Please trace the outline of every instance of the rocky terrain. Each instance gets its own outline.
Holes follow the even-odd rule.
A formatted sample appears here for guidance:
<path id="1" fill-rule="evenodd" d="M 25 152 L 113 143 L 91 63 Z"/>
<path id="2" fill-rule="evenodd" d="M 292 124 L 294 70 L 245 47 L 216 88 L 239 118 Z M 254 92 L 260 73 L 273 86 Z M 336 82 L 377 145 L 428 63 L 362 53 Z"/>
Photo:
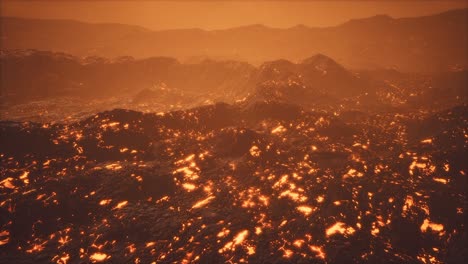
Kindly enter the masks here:
<path id="1" fill-rule="evenodd" d="M 0 123 L 1 176 L 0 181 L 0 263 L 82 263 L 97 262 L 120 263 L 351 263 L 462 263 L 467 258 L 466 205 L 467 107 L 465 103 L 438 112 L 426 109 L 360 110 L 346 106 L 330 109 L 306 109 L 299 103 L 287 103 L 283 96 L 267 100 L 264 95 L 255 95 L 233 105 L 222 103 L 156 114 L 119 109 L 97 113 L 78 121 L 43 123 L 4 121 Z"/>
<path id="2" fill-rule="evenodd" d="M 0 143 L 0 263 L 283 263 L 462 263 L 468 258 L 466 220 L 468 88 L 467 72 L 461 70 L 432 73 L 405 73 L 390 69 L 358 71 L 347 69 L 322 53 L 298 62 L 277 59 L 257 66 L 235 61 L 210 61 L 188 64 L 169 58 L 134 59 L 127 56 L 111 60 L 98 57 L 76 57 L 65 54 L 30 50 L 2 52 L 2 69 Z"/>
<path id="3" fill-rule="evenodd" d="M 0 53 L 1 76 L 0 97 L 0 116 L 2 120 L 46 122 L 74 122 L 103 111 L 120 108 L 144 112 L 164 112 L 188 109 L 220 102 L 235 104 L 242 102 L 274 101 L 298 105 L 308 110 L 324 109 L 328 111 L 339 108 L 369 111 L 381 111 L 389 108 L 442 110 L 467 102 L 467 91 L 468 75 L 466 70 L 448 71 L 433 73 L 407 73 L 389 69 L 383 70 L 350 70 L 337 63 L 334 59 L 322 54 L 316 54 L 296 63 L 283 59 L 265 62 L 256 67 L 244 62 L 206 60 L 199 63 L 182 63 L 172 58 L 162 57 L 139 59 L 124 57 L 113 59 L 98 57 L 76 57 L 68 54 L 33 50 L 21 50 L 13 51 L 5 50 Z"/>

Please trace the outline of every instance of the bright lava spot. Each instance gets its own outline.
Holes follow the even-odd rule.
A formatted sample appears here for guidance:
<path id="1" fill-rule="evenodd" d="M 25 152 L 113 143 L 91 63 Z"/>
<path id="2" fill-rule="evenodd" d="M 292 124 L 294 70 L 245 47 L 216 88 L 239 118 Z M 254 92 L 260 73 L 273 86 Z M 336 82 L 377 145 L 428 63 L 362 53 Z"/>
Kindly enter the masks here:
<path id="1" fill-rule="evenodd" d="M 9 231 L 5 230 L 6 231 L 1 231 L 0 234 L 0 245 L 3 245 L 8 243 L 9 241 Z"/>
<path id="2" fill-rule="evenodd" d="M 316 199 L 316 200 L 318 203 L 322 203 L 324 200 L 325 199 L 324 196 L 318 196 Z"/>
<path id="3" fill-rule="evenodd" d="M 444 227 L 442 224 L 435 223 L 430 221 L 429 219 L 425 219 L 423 223 L 420 228 L 421 231 L 423 232 L 427 232 L 429 228 L 433 231 L 438 232 L 439 232 L 443 231 Z"/>
<path id="4" fill-rule="evenodd" d="M 113 164 L 109 164 L 105 166 L 106 169 L 111 170 L 118 170 L 122 169 L 122 166 L 120 164 L 114 163 Z"/>
<path id="5" fill-rule="evenodd" d="M 183 182 L 182 187 L 188 191 L 192 191 L 197 187 L 193 184 L 189 183 L 184 183 Z"/>
<path id="6" fill-rule="evenodd" d="M 284 250 L 284 252 L 283 257 L 286 258 L 290 258 L 294 253 L 292 250 L 288 249 Z"/>
<path id="7" fill-rule="evenodd" d="M 252 156 L 255 157 L 259 157 L 261 153 L 261 152 L 257 146 L 252 146 L 249 151 Z"/>
<path id="8" fill-rule="evenodd" d="M 274 134 L 278 134 L 282 133 L 286 131 L 286 128 L 281 125 L 277 126 L 276 128 L 272 129 L 271 133 Z"/>
<path id="9" fill-rule="evenodd" d="M 230 232 L 230 230 L 226 229 L 224 229 L 218 233 L 217 236 L 219 238 L 227 236 Z"/>
<path id="10" fill-rule="evenodd" d="M 111 203 L 112 199 L 103 199 L 105 200 L 101 200 L 99 204 L 102 206 L 104 206 L 110 204 L 110 201 Z"/>
<path id="11" fill-rule="evenodd" d="M 433 178 L 434 181 L 437 182 L 444 184 L 447 184 L 448 180 L 447 182 L 447 179 L 439 178 Z"/>
<path id="12" fill-rule="evenodd" d="M 9 177 L 4 180 L 0 182 L 0 187 L 2 184 L 5 188 L 12 189 L 16 188 L 16 186 L 12 183 L 13 179 L 14 178 Z"/>
<path id="13" fill-rule="evenodd" d="M 333 235 L 337 233 L 344 234 L 353 234 L 355 231 L 355 229 L 351 227 L 346 227 L 346 225 L 345 224 L 341 222 L 338 222 L 333 225 L 326 230 L 326 235 L 329 236 Z"/>
<path id="14" fill-rule="evenodd" d="M 305 241 L 301 239 L 299 240 L 295 240 L 293 243 L 293 245 L 297 247 L 297 248 L 301 248 Z"/>
<path id="15" fill-rule="evenodd" d="M 228 242 L 226 245 L 217 252 L 222 253 L 228 250 L 234 251 L 236 247 L 237 246 L 243 243 L 247 236 L 248 236 L 249 232 L 248 230 L 244 230 L 240 232 L 234 237 L 233 241 Z"/>
<path id="16" fill-rule="evenodd" d="M 312 208 L 308 206 L 300 206 L 296 207 L 297 210 L 302 213 L 306 216 L 310 215 L 313 211 L 313 208 Z"/>
<path id="17" fill-rule="evenodd" d="M 244 230 L 239 233 L 238 233 L 234 239 L 234 244 L 241 244 L 247 236 L 249 232 L 247 231 L 249 230 Z"/>
<path id="18" fill-rule="evenodd" d="M 98 252 L 93 254 L 89 257 L 90 259 L 93 263 L 97 262 L 101 262 L 106 260 L 110 258 L 111 257 L 104 253 L 102 253 Z"/>
<path id="19" fill-rule="evenodd" d="M 60 261 L 64 264 L 68 263 L 68 262 L 70 258 L 69 254 L 64 254 L 61 258 L 60 256 Z"/>
<path id="20" fill-rule="evenodd" d="M 317 246 L 312 245 L 308 247 L 310 248 L 310 250 L 316 253 L 319 258 L 324 259 L 325 259 L 325 253 L 322 248 Z"/>
<path id="21" fill-rule="evenodd" d="M 211 200 L 215 198 L 214 196 L 210 196 L 205 199 L 200 201 L 199 201 L 192 206 L 192 209 L 194 209 L 202 207 L 208 204 Z"/>
<path id="22" fill-rule="evenodd" d="M 118 203 L 114 209 L 120 209 L 124 207 L 128 204 L 128 201 L 123 201 L 119 203 Z"/>

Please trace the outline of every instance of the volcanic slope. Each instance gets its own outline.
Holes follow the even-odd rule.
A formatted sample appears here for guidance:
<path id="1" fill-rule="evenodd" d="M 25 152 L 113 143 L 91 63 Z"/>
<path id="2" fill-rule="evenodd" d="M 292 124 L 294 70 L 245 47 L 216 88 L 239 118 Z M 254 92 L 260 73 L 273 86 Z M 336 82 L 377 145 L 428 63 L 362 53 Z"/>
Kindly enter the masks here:
<path id="1" fill-rule="evenodd" d="M 218 104 L 162 114 L 150 114 L 120 109 L 99 113 L 76 123 L 65 124 L 1 122 L 0 227 L 0 263 L 31 263 L 131 262 L 258 263 L 398 263 L 439 262 L 461 263 L 467 258 L 465 221 L 466 217 L 466 149 L 467 105 L 460 106 L 434 113 L 412 112 L 403 114 L 395 112 L 374 113 L 307 111 L 298 106 L 279 102 L 262 102 L 251 105 Z"/>

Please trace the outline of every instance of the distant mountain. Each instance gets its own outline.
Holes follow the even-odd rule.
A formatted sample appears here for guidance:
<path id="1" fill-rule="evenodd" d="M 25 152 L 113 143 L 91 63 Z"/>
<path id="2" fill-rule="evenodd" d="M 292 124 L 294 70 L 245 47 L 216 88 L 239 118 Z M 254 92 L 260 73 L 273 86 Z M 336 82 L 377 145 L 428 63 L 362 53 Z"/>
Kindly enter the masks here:
<path id="1" fill-rule="evenodd" d="M 458 9 L 434 15 L 412 18 L 401 18 L 395 19 L 385 15 L 380 15 L 368 18 L 352 20 L 338 26 L 323 28 L 312 28 L 302 25 L 285 29 L 271 28 L 261 25 L 253 25 L 222 30 L 207 31 L 199 29 L 188 29 L 152 31 L 140 27 L 116 24 L 91 24 L 67 20 L 48 20 L 2 17 L 0 21 L 2 32 L 1 45 L 3 49 L 37 49 L 67 52 L 77 56 L 92 55 L 111 57 L 130 55 L 139 58 L 157 56 L 170 56 L 182 60 L 207 57 L 234 58 L 256 64 L 280 58 L 297 61 L 316 53 L 326 54 L 334 58 L 345 67 L 354 69 L 373 68 L 393 68 L 403 71 L 439 71 L 468 69 L 468 9 Z"/>
<path id="2" fill-rule="evenodd" d="M 32 50 L 0 51 L 0 101 L 12 105 L 52 99 L 58 104 L 68 104 L 69 100 L 88 101 L 89 99 L 104 100 L 114 107 L 118 106 L 142 110 L 150 107 L 153 111 L 182 109 L 219 102 L 236 103 L 249 107 L 266 103 L 273 108 L 277 104 L 290 104 L 309 109 L 328 109 L 339 106 L 363 109 L 407 106 L 411 108 L 416 107 L 430 107 L 440 109 L 467 102 L 468 71 L 441 72 L 435 74 L 405 73 L 394 70 L 382 70 L 350 71 L 327 55 L 317 54 L 297 63 L 283 59 L 266 62 L 257 67 L 244 62 L 204 60 L 197 63 L 180 63 L 177 59 L 166 57 L 154 57 L 141 59 L 125 56 L 110 59 L 94 56 L 80 58 L 64 53 Z M 105 106 L 97 104 L 98 109 Z"/>
<path id="3" fill-rule="evenodd" d="M 309 106 L 318 102 L 327 103 L 329 98 L 336 100 L 364 95 L 372 90 L 369 82 L 362 79 L 325 55 L 317 54 L 304 60 L 300 63 L 294 63 L 284 59 L 262 63 L 258 68 L 244 62 L 204 60 L 198 63 L 184 64 L 170 57 L 155 57 L 143 59 L 136 59 L 127 56 L 110 59 L 99 57 L 89 57 L 79 58 L 68 54 L 31 50 L 3 52 L 0 56 L 1 72 L 2 76 L 0 93 L 9 101 L 37 99 L 61 96 L 69 96 L 109 98 L 113 96 L 125 96 L 132 99 L 134 103 L 164 103 L 188 105 L 199 97 L 201 101 L 217 102 L 221 101 L 231 103 L 247 99 L 255 101 L 272 101 L 298 104 L 304 106 Z"/>
<path id="4" fill-rule="evenodd" d="M 255 67 L 247 63 L 232 61 L 212 61 L 208 60 L 195 64 L 183 64 L 175 59 L 166 57 L 156 57 L 141 59 L 135 59 L 131 57 L 120 57 L 113 59 L 108 59 L 100 57 L 88 57 L 80 58 L 67 54 L 33 50 L 26 50 L 22 51 L 10 51 L 0 53 L 1 79 L 0 94 L 9 100 L 25 100 L 64 96 L 97 97 L 108 98 L 114 96 L 125 96 L 130 99 L 133 94 L 135 101 L 142 102 L 152 99 L 176 98 L 178 102 L 181 94 L 205 95 L 204 101 L 208 99 L 231 102 L 237 98 L 245 96 L 250 90 L 249 86 L 255 83 L 250 79 L 254 78 Z M 168 88 L 163 93 L 159 86 L 164 86 Z"/>
<path id="5" fill-rule="evenodd" d="M 256 91 L 248 98 L 248 103 L 263 102 L 271 102 L 292 103 L 307 107 L 313 106 L 319 104 L 330 104 L 346 98 L 354 98 L 362 96 L 375 95 L 375 91 L 372 89 L 371 84 L 368 80 L 364 80 L 355 74 L 347 70 L 332 59 L 322 54 L 318 54 L 304 60 L 300 63 L 296 64 L 286 60 L 278 60 L 264 63 L 259 68 L 257 79 Z"/>

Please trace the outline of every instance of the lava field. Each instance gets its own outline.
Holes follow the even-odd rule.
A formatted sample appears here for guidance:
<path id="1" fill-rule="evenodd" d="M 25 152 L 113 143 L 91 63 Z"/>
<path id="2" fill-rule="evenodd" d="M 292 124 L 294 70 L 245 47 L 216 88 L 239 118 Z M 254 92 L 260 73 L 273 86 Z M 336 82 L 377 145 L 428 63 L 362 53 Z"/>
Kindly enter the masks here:
<path id="1" fill-rule="evenodd" d="M 259 102 L 248 105 L 222 103 L 157 114 L 118 109 L 99 113 L 72 123 L 0 122 L 0 263 L 248 263 L 463 263 L 468 258 L 466 220 L 468 109 L 466 105 L 435 111 L 340 111 L 310 110 L 284 103 Z"/>

